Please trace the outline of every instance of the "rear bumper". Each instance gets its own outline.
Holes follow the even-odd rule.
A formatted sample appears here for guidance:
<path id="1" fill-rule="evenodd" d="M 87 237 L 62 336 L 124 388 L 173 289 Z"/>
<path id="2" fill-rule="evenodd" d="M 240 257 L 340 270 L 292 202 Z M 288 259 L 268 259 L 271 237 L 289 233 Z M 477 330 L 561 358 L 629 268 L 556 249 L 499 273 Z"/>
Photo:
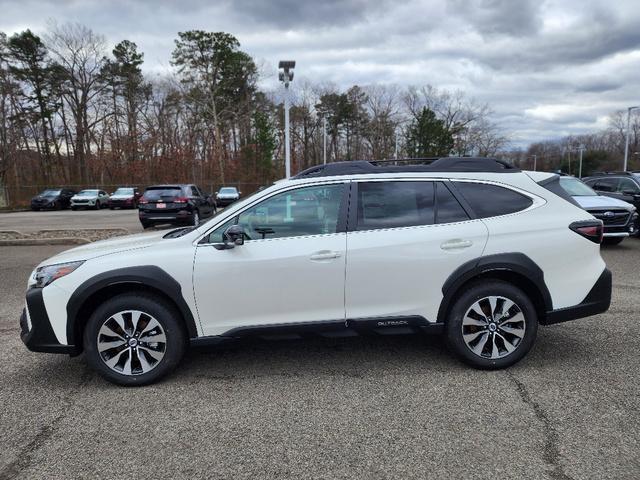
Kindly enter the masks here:
<path id="1" fill-rule="evenodd" d="M 612 276 L 611 271 L 605 268 L 591 290 L 580 304 L 570 307 L 555 310 L 547 312 L 545 320 L 540 322 L 542 325 L 549 325 L 586 317 L 602 313 L 608 310 L 611 301 L 612 283 Z"/>
<path id="2" fill-rule="evenodd" d="M 193 216 L 193 212 L 189 210 L 185 210 L 164 212 L 155 210 L 153 211 L 139 210 L 139 220 L 147 222 L 163 223 L 176 222 L 183 222 L 190 221 Z"/>
<path id="3" fill-rule="evenodd" d="M 27 290 L 26 299 L 26 307 L 23 311 L 20 318 L 21 335 L 21 339 L 28 349 L 35 352 L 60 353 L 74 355 L 78 354 L 79 352 L 75 345 L 63 345 L 59 343 L 54 333 L 44 305 L 42 289 L 34 289 Z"/>

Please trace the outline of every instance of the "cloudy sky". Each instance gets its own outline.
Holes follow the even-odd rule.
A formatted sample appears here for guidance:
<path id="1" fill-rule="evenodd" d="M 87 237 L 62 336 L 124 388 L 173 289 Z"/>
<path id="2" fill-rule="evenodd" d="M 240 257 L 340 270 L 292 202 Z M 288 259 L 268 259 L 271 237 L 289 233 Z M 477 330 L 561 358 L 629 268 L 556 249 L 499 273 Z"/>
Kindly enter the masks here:
<path id="1" fill-rule="evenodd" d="M 42 33 L 50 20 L 79 22 L 106 36 L 110 46 L 125 38 L 135 41 L 145 54 L 147 73 L 152 74 L 168 69 L 176 32 L 192 29 L 232 32 L 240 41 L 244 50 L 252 54 L 265 71 L 265 85 L 272 85 L 278 59 L 296 59 L 296 79 L 304 77 L 318 81 L 330 81 L 344 87 L 354 84 L 388 83 L 420 85 L 430 84 L 447 89 L 459 89 L 493 107 L 495 118 L 511 136 L 514 147 L 543 139 L 603 129 L 609 112 L 640 103 L 640 1 L 634 0 L 451 0 L 446 2 L 423 0 L 331 0 L 327 1 L 281 0 L 56 0 L 0 0 L 0 30 L 9 34 L 28 28 Z"/>

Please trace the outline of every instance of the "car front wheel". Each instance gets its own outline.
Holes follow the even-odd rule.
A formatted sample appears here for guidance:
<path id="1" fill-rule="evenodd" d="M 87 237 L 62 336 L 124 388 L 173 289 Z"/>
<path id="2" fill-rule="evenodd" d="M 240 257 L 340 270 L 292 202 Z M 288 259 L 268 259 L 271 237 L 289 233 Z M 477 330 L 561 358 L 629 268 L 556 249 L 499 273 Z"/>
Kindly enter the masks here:
<path id="1" fill-rule="evenodd" d="M 496 280 L 491 280 L 471 284 L 458 298 L 450 311 L 446 326 L 447 340 L 450 347 L 463 361 L 472 366 L 483 369 L 497 369 L 511 366 L 523 358 L 531 348 L 536 338 L 538 324 L 536 311 L 531 301 L 523 291 L 508 283 Z"/>
<path id="2" fill-rule="evenodd" d="M 151 384 L 167 375 L 178 365 L 185 351 L 186 337 L 178 312 L 168 303 L 160 297 L 144 293 L 119 295 L 108 300 L 98 307 L 89 320 L 84 333 L 84 348 L 88 364 L 102 376 L 113 383 L 130 386 Z"/>

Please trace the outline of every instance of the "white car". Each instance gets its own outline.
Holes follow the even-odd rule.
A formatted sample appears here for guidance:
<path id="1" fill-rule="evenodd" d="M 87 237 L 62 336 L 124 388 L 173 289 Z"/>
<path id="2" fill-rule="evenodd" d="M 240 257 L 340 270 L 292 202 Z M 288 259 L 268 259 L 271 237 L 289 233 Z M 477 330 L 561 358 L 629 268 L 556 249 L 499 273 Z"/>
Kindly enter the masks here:
<path id="1" fill-rule="evenodd" d="M 70 202 L 72 210 L 76 210 L 79 208 L 87 208 L 100 209 L 108 206 L 109 196 L 105 191 L 97 189 L 87 189 L 81 191 L 73 196 Z"/>
<path id="2" fill-rule="evenodd" d="M 240 193 L 236 187 L 222 187 L 216 194 L 216 205 L 219 207 L 225 207 L 239 200 L 240 196 Z"/>
<path id="3" fill-rule="evenodd" d="M 627 202 L 611 197 L 600 195 L 590 187 L 577 178 L 570 176 L 561 176 L 560 183 L 564 190 L 584 209 L 597 218 L 602 220 L 604 225 L 603 244 L 614 245 L 621 243 L 627 237 L 637 233 L 638 215 L 634 206 Z"/>
<path id="4" fill-rule="evenodd" d="M 492 159 L 445 158 L 428 165 L 387 166 L 368 162 L 344 162 L 315 167 L 237 202 L 202 225 L 100 241 L 63 252 L 41 263 L 29 278 L 26 305 L 21 319 L 22 339 L 30 350 L 76 355 L 84 351 L 88 363 L 108 380 L 125 385 L 147 384 L 164 376 L 178 364 L 187 346 L 214 345 L 248 336 L 298 335 L 349 336 L 364 334 L 444 333 L 452 350 L 464 361 L 478 368 L 506 368 L 521 359 L 532 347 L 539 324 L 546 325 L 601 313 L 609 309 L 612 277 L 600 255 L 603 223 L 572 203 L 553 174 L 521 171 Z"/>

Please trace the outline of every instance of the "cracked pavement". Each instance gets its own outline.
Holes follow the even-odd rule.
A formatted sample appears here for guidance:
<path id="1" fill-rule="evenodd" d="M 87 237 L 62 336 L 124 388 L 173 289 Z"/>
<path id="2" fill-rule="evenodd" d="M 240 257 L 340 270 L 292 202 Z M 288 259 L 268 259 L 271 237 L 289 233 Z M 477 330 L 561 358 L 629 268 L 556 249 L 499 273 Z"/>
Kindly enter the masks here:
<path id="1" fill-rule="evenodd" d="M 540 329 L 535 347 L 521 363 L 505 371 L 485 372 L 468 369 L 450 355 L 439 337 L 394 337 L 254 343 L 189 353 L 176 373 L 160 384 L 131 390 L 110 385 L 88 370 L 83 358 L 31 353 L 20 343 L 18 322 L 27 276 L 36 263 L 66 247 L 0 247 L 0 289 L 4 294 L 0 309 L 0 479 L 29 478 L 332 478 L 429 478 L 640 479 L 640 354 L 637 331 L 640 285 L 640 239 L 628 239 L 618 247 L 603 249 L 603 256 L 615 275 L 612 308 L 607 314 Z"/>

